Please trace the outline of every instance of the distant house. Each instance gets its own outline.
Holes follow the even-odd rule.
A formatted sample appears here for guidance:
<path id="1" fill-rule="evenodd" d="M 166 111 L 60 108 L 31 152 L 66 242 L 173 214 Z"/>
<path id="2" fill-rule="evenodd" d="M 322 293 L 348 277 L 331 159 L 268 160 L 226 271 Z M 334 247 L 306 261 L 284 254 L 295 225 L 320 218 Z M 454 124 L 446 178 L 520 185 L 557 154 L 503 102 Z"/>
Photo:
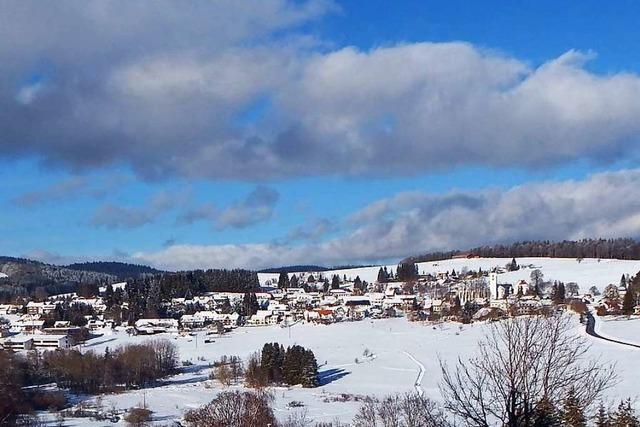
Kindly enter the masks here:
<path id="1" fill-rule="evenodd" d="M 335 310 L 331 309 L 315 309 L 313 310 L 307 310 L 304 315 L 305 319 L 309 322 L 322 323 L 333 323 L 336 319 L 336 315 Z"/>
<path id="2" fill-rule="evenodd" d="M 30 301 L 26 304 L 27 314 L 34 315 L 39 315 L 46 314 L 55 310 L 56 306 L 55 304 L 41 302 L 41 303 Z"/>
<path id="3" fill-rule="evenodd" d="M 271 310 L 258 310 L 257 313 L 248 318 L 246 322 L 246 326 L 264 326 L 275 325 L 279 323 L 280 317 L 272 312 Z"/>
<path id="4" fill-rule="evenodd" d="M 72 347 L 72 341 L 68 335 L 58 335 L 40 334 L 36 335 L 29 336 L 33 341 L 33 346 L 37 348 L 45 348 L 57 349 L 55 348 L 66 349 Z"/>
<path id="5" fill-rule="evenodd" d="M 2 339 L 0 344 L 4 349 L 11 350 L 30 350 L 38 348 L 41 349 L 66 349 L 72 347 L 72 341 L 68 335 L 47 335 L 43 334 L 25 335 L 20 334 Z"/>
<path id="6" fill-rule="evenodd" d="M 135 329 L 137 333 L 142 334 L 154 334 L 168 332 L 176 332 L 178 329 L 178 320 L 172 319 L 139 319 L 135 324 Z"/>
<path id="7" fill-rule="evenodd" d="M 33 339 L 31 336 L 17 335 L 0 340 L 0 345 L 3 349 L 16 351 L 23 350 L 31 350 L 33 347 Z"/>

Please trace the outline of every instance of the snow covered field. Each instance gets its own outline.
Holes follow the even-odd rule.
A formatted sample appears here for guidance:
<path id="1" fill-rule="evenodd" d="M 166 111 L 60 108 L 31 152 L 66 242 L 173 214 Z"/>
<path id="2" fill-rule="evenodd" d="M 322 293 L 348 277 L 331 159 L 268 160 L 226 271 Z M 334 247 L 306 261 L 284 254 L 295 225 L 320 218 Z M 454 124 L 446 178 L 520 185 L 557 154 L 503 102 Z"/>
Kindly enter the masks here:
<path id="1" fill-rule="evenodd" d="M 514 282 L 520 279 L 529 279 L 532 269 L 537 268 L 542 271 L 546 280 L 554 280 L 577 283 L 585 293 L 593 284 L 602 290 L 605 286 L 611 283 L 619 283 L 622 274 L 634 275 L 640 271 L 640 260 L 583 259 L 579 262 L 573 258 L 516 258 L 517 263 L 523 268 L 517 271 L 506 273 L 500 277 L 503 282 Z M 485 271 L 497 266 L 504 267 L 512 258 L 468 258 L 420 263 L 418 265 L 419 273 L 436 273 L 454 270 L 459 271 L 466 267 L 471 270 L 477 270 L 481 268 Z M 357 276 L 370 283 L 375 281 L 377 277 L 379 266 L 321 272 L 326 277 L 331 278 L 332 275 L 337 274 L 341 277 L 345 274 L 348 279 L 353 279 Z M 259 279 L 262 285 L 268 280 L 278 279 L 278 274 L 266 273 L 259 273 Z M 395 271 L 397 264 L 387 265 L 388 269 Z"/>
<path id="2" fill-rule="evenodd" d="M 603 318 L 597 317 L 595 331 L 604 337 L 611 338 L 630 343 L 640 345 L 640 317 L 634 316 L 630 317 L 624 316 L 608 316 Z"/>
<path id="3" fill-rule="evenodd" d="M 194 364 L 188 372 L 169 379 L 165 385 L 151 389 L 106 396 L 102 399 L 104 407 L 128 408 L 145 402 L 154 412 L 154 419 L 161 424 L 179 418 L 184 411 L 208 402 L 223 388 L 216 382 L 206 380 L 210 371 L 207 365 L 223 355 L 237 355 L 244 358 L 261 347 L 266 342 L 279 342 L 286 346 L 296 343 L 312 349 L 318 359 L 323 386 L 314 389 L 288 388 L 275 388 L 275 407 L 278 417 L 285 418 L 289 412 L 288 403 L 295 400 L 303 402 L 310 418 L 316 421 L 331 421 L 337 417 L 344 422 L 351 420 L 360 405 L 356 402 L 334 402 L 342 393 L 360 395 L 381 395 L 416 390 L 416 379 L 421 380 L 418 390 L 435 399 L 440 399 L 438 384 L 440 377 L 438 361 L 439 356 L 453 365 L 458 356 L 465 358 L 473 354 L 486 326 L 481 324 L 472 325 L 444 324 L 435 327 L 418 323 L 410 323 L 400 318 L 327 325 L 295 324 L 290 330 L 279 327 L 242 328 L 209 344 L 204 344 L 204 335 L 188 338 L 165 335 L 179 346 L 181 360 L 191 360 Z M 640 373 L 636 367 L 640 350 L 586 337 L 592 344 L 590 354 L 603 360 L 616 363 L 622 381 L 609 393 L 612 400 L 626 397 L 639 398 L 637 385 L 640 381 Z M 98 338 L 87 347 L 99 351 L 128 342 L 155 338 L 130 337 L 123 333 L 115 333 Z M 639 330 L 640 321 L 633 321 L 625 326 L 627 335 Z M 87 420 L 73 420 L 72 425 L 92 424 Z M 584 334 L 583 328 L 576 318 L 576 333 Z M 362 357 L 365 348 L 374 354 L 372 358 Z M 422 366 L 425 374 L 420 376 Z"/>
<path id="4" fill-rule="evenodd" d="M 204 335 L 184 337 L 167 334 L 150 337 L 131 337 L 122 332 L 107 332 L 84 347 L 101 352 L 106 348 L 146 339 L 167 338 L 178 344 L 181 361 L 190 360 L 194 364 L 183 373 L 167 380 L 165 384 L 155 388 L 104 396 L 101 404 L 106 408 L 125 409 L 145 402 L 154 412 L 154 420 L 159 424 L 166 424 L 181 417 L 185 410 L 207 403 L 223 389 L 218 382 L 208 380 L 209 365 L 224 355 L 236 355 L 246 359 L 252 352 L 259 351 L 265 342 L 276 342 L 286 345 L 299 344 L 313 350 L 320 366 L 321 386 L 315 389 L 275 388 L 275 411 L 282 420 L 293 410 L 287 405 L 293 401 L 303 402 L 309 418 L 315 421 L 331 421 L 337 418 L 346 423 L 352 419 L 360 404 L 354 401 L 341 401 L 341 395 L 384 395 L 398 392 L 417 391 L 437 400 L 441 397 L 437 386 L 440 380 L 439 357 L 453 365 L 458 357 L 466 358 L 472 356 L 487 325 L 464 325 L 447 323 L 436 326 L 409 322 L 400 318 L 327 325 L 297 324 L 288 329 L 277 326 L 267 327 L 241 328 L 208 344 L 204 344 Z M 640 261 L 583 259 L 580 263 L 574 259 L 517 258 L 521 270 L 501 275 L 501 281 L 514 282 L 521 278 L 528 279 L 533 268 L 540 268 L 546 279 L 578 283 L 583 292 L 594 285 L 602 289 L 609 283 L 618 283 L 622 274 L 635 275 L 640 269 Z M 628 397 L 637 400 L 640 396 L 637 386 L 640 382 L 640 372 L 636 367 L 640 349 L 608 342 L 588 336 L 575 318 L 576 333 L 584 335 L 591 344 L 590 356 L 616 364 L 621 380 L 608 395 L 611 401 Z M 490 258 L 476 258 L 420 263 L 418 271 L 434 273 L 466 268 L 487 270 L 496 266 L 503 266 L 512 259 Z M 603 320 L 599 317 L 596 324 L 597 331 L 609 337 L 640 343 L 640 320 Z M 353 280 L 356 276 L 370 282 L 375 281 L 379 267 L 363 268 L 323 272 L 325 278 L 337 273 Z M 86 419 L 71 420 L 70 425 L 102 425 Z M 259 274 L 261 284 L 270 279 L 277 280 L 278 274 Z M 372 353 L 373 357 L 363 357 L 365 349 Z M 386 266 L 395 271 L 396 265 Z"/>

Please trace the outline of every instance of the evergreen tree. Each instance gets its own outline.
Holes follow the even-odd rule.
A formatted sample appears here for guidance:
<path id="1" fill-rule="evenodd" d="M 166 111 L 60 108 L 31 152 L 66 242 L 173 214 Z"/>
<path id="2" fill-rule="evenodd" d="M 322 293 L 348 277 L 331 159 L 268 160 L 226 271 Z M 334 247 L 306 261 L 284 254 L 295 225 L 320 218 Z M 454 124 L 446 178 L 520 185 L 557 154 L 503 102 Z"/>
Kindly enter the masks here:
<path id="1" fill-rule="evenodd" d="M 331 285 L 331 289 L 338 289 L 340 285 L 340 280 L 338 275 L 333 275 L 332 278 Z"/>
<path id="2" fill-rule="evenodd" d="M 598 410 L 596 414 L 594 422 L 595 422 L 595 427 L 611 427 L 611 425 L 607 411 L 602 403 L 599 404 Z"/>
<path id="3" fill-rule="evenodd" d="M 310 388 L 319 386 L 318 373 L 318 367 L 316 359 L 314 353 L 310 350 L 306 350 L 304 354 L 304 359 L 301 376 L 301 383 L 303 387 Z"/>
<path id="4" fill-rule="evenodd" d="M 295 288 L 299 287 L 299 281 L 298 277 L 294 274 L 290 279 L 290 287 Z"/>
<path id="5" fill-rule="evenodd" d="M 304 359 L 304 349 L 298 345 L 294 345 L 286 350 L 284 359 L 282 372 L 284 381 L 290 385 L 302 384 L 302 374 Z"/>
<path id="6" fill-rule="evenodd" d="M 114 292 L 113 287 L 109 282 L 106 287 L 104 298 L 104 302 L 107 310 L 110 310 L 111 308 L 114 304 Z"/>
<path id="7" fill-rule="evenodd" d="M 259 304 L 255 293 L 245 293 L 243 299 L 243 316 L 249 317 L 257 313 L 259 308 Z"/>
<path id="8" fill-rule="evenodd" d="M 561 417 L 563 426 L 572 427 L 586 427 L 586 419 L 584 414 L 584 410 L 579 400 L 576 395 L 575 389 L 572 386 L 569 390 L 563 402 L 562 413 Z"/>
<path id="9" fill-rule="evenodd" d="M 620 287 L 624 289 L 627 289 L 627 280 L 624 274 L 623 273 L 620 282 Z"/>
<path id="10" fill-rule="evenodd" d="M 557 304 L 561 304 L 565 302 L 566 299 L 565 294 L 566 294 L 565 287 L 564 283 L 560 282 L 555 282 L 553 286 L 552 296 L 552 300 Z"/>
<path id="11" fill-rule="evenodd" d="M 385 271 L 381 266 L 378 272 L 377 279 L 378 284 L 379 283 L 385 283 L 388 281 L 386 272 Z"/>
<path id="12" fill-rule="evenodd" d="M 281 272 L 279 276 L 278 283 L 278 288 L 283 289 L 289 288 L 290 286 L 290 280 L 287 272 Z"/>
<path id="13" fill-rule="evenodd" d="M 533 427 L 558 427 L 562 426 L 558 411 L 556 408 L 546 396 L 537 405 L 534 411 L 534 416 Z"/>
<path id="14" fill-rule="evenodd" d="M 358 276 L 355 278 L 353 287 L 355 291 L 356 289 L 364 293 L 365 291 L 362 286 L 363 284 L 358 274 Z"/>
<path id="15" fill-rule="evenodd" d="M 634 410 L 631 405 L 630 398 L 625 401 L 621 401 L 616 412 L 615 412 L 611 418 L 611 427 L 640 427 L 640 422 L 636 416 Z"/>
<path id="16" fill-rule="evenodd" d="M 634 286 L 629 286 L 625 294 L 623 299 L 622 310 L 623 314 L 630 315 L 634 313 L 634 308 L 636 304 L 636 294 Z"/>

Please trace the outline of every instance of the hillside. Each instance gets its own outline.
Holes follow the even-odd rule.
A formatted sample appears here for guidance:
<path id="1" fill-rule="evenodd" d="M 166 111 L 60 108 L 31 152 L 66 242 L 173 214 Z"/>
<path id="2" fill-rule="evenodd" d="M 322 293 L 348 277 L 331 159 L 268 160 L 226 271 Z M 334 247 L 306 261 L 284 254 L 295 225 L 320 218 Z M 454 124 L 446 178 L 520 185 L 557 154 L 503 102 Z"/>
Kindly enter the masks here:
<path id="1" fill-rule="evenodd" d="M 22 258 L 0 257 L 0 271 L 2 275 L 0 283 L 0 300 L 8 300 L 15 296 L 32 294 L 38 288 L 44 288 L 48 294 L 73 292 L 79 284 L 95 284 L 114 283 L 119 280 L 116 276 L 99 272 L 78 270 L 62 267 Z"/>
<path id="2" fill-rule="evenodd" d="M 640 260 L 626 260 L 587 258 L 580 260 L 573 258 L 528 257 L 523 258 L 516 257 L 517 263 L 521 266 L 520 270 L 501 274 L 501 280 L 512 283 L 520 279 L 529 279 L 532 269 L 541 269 L 545 280 L 558 280 L 566 283 L 573 282 L 577 283 L 582 291 L 587 291 L 591 286 L 595 286 L 602 290 L 607 284 L 618 283 L 622 274 L 635 275 L 640 271 Z M 488 271 L 495 267 L 504 267 L 506 263 L 511 262 L 512 256 L 503 258 L 459 258 L 417 263 L 420 274 L 459 271 L 464 269 Z M 371 283 L 376 280 L 380 266 L 314 272 L 308 273 L 317 277 L 321 274 L 327 278 L 331 278 L 334 274 L 352 280 L 359 276 L 361 280 Z M 264 285 L 268 280 L 277 281 L 279 275 L 271 273 L 259 273 L 260 284 Z M 389 271 L 395 272 L 397 264 L 390 264 L 386 266 Z M 300 275 L 299 271 L 290 274 L 296 274 Z"/>
<path id="3" fill-rule="evenodd" d="M 76 263 L 65 266 L 65 268 L 78 271 L 94 272 L 107 274 L 115 276 L 120 280 L 125 280 L 129 278 L 137 278 L 149 274 L 161 273 L 162 271 L 145 265 L 131 264 L 130 263 L 114 262 L 97 261 L 93 262 Z"/>
<path id="4" fill-rule="evenodd" d="M 464 251 L 458 250 L 443 252 L 432 252 L 406 258 L 404 262 L 423 262 L 444 260 L 458 256 L 471 256 L 489 258 L 532 257 L 565 258 L 590 258 L 636 260 L 640 260 L 640 243 L 633 239 L 627 238 L 620 238 L 616 239 L 586 239 L 575 241 L 566 240 L 561 242 L 539 241 L 527 241 L 496 245 L 478 247 Z"/>

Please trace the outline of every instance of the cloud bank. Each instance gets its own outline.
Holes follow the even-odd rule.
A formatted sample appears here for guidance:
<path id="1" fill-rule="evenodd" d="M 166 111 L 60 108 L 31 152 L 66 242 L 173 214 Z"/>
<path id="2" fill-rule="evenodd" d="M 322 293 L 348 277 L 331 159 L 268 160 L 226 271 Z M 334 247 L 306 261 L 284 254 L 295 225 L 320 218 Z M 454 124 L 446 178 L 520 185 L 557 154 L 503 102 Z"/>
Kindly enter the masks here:
<path id="1" fill-rule="evenodd" d="M 76 171 L 114 164 L 130 165 L 142 178 L 155 179 L 174 177 L 245 180 L 272 179 L 313 175 L 408 175 L 469 165 L 536 168 L 582 159 L 601 163 L 637 154 L 640 131 L 640 77 L 629 73 L 596 74 L 584 66 L 593 54 L 571 51 L 538 65 L 466 43 L 417 43 L 393 45 L 364 50 L 353 47 L 329 48 L 323 42 L 304 32 L 304 25 L 338 9 L 331 1 L 313 0 L 194 1 L 179 5 L 170 1 L 157 1 L 151 9 L 139 1 L 83 2 L 63 1 L 49 4 L 26 0 L 3 2 L 0 6 L 0 126 L 3 130 L 0 152 L 8 156 L 38 155 L 43 161 Z"/>
<path id="2" fill-rule="evenodd" d="M 235 245 L 173 245 L 156 252 L 139 252 L 132 255 L 136 261 L 170 269 L 225 267 L 263 268 L 271 266 L 316 263 L 329 265 L 390 260 L 395 261 L 406 256 L 434 250 L 462 249 L 479 245 L 530 239 L 577 239 L 594 236 L 609 237 L 640 237 L 640 200 L 634 196 L 640 183 L 640 168 L 612 173 L 595 174 L 586 179 L 526 184 L 508 189 L 489 189 L 473 192 L 453 192 L 437 195 L 420 192 L 402 193 L 370 204 L 343 222 L 349 231 L 325 241 L 287 245 L 283 243 Z"/>

